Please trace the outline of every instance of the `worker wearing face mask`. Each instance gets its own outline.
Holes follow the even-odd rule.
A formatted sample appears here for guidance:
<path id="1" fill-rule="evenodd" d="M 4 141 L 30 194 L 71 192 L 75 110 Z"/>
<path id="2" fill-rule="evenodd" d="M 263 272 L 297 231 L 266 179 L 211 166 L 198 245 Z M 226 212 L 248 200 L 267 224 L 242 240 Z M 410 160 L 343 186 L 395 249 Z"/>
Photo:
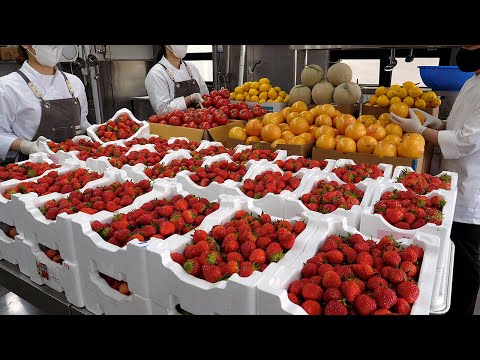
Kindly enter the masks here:
<path id="1" fill-rule="evenodd" d="M 74 75 L 60 71 L 56 66 L 60 59 L 63 49 L 63 45 L 20 45 L 18 62 L 23 63 L 19 70 L 0 78 L 0 162 L 10 162 L 23 160 L 27 158 L 29 154 L 39 151 L 39 142 L 43 139 L 47 138 L 57 142 L 64 141 L 81 133 L 90 125 L 87 120 L 88 106 L 84 86 L 80 79 Z"/>
<path id="2" fill-rule="evenodd" d="M 455 254 L 451 308 L 448 314 L 459 315 L 473 315 L 480 284 L 480 45 L 463 45 L 457 54 L 456 61 L 460 70 L 464 72 L 475 72 L 475 76 L 466 81 L 459 93 L 446 121 L 441 120 L 421 110 L 426 119 L 423 126 L 410 108 L 410 119 L 405 119 L 391 113 L 392 121 L 400 125 L 404 131 L 422 134 L 427 141 L 439 146 L 443 156 L 442 169 L 458 173 L 458 191 L 451 235 L 451 239 L 455 245 Z"/>
<path id="3" fill-rule="evenodd" d="M 208 89 L 197 68 L 192 64 L 182 60 L 185 56 L 187 52 L 187 45 L 162 45 L 156 59 L 156 63 L 148 73 L 145 82 L 146 89 L 152 106 L 157 115 L 161 115 L 166 114 L 177 109 L 184 110 L 197 104 L 203 102 L 201 95 L 208 94 Z"/>

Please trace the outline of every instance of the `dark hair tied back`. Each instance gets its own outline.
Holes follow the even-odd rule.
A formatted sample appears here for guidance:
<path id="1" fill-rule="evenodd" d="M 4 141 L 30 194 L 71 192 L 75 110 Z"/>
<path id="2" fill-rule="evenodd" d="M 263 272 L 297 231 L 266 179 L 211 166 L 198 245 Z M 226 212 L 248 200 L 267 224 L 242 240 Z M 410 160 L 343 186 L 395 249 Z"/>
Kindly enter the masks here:
<path id="1" fill-rule="evenodd" d="M 156 56 L 155 63 L 158 63 L 166 53 L 165 49 L 165 45 L 160 45 L 160 48 Z"/>
<path id="2" fill-rule="evenodd" d="M 18 55 L 16 59 L 16 62 L 21 65 L 27 60 L 28 60 L 28 55 L 27 50 L 23 47 L 24 46 L 18 45 Z"/>

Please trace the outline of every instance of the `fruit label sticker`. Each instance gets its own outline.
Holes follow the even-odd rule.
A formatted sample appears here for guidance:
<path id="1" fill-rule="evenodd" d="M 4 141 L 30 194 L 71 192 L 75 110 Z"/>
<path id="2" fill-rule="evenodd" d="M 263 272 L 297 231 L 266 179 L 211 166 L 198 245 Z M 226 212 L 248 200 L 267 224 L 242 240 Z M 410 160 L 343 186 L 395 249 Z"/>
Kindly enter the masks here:
<path id="1" fill-rule="evenodd" d="M 138 244 L 139 247 L 147 247 L 148 245 L 148 241 L 145 242 L 139 241 Z"/>
<path id="2" fill-rule="evenodd" d="M 63 268 L 67 269 L 65 270 L 70 270 L 70 268 L 68 264 L 64 261 L 62 263 Z"/>
<path id="3" fill-rule="evenodd" d="M 60 164 L 60 160 L 58 156 L 57 158 L 57 156 L 52 154 L 48 154 L 48 158 L 54 162 L 54 163 L 59 164 Z"/>
<path id="4" fill-rule="evenodd" d="M 57 276 L 53 273 L 49 271 L 48 266 L 38 261 L 36 261 L 37 271 L 37 272 L 41 277 L 46 279 L 47 280 L 57 283 L 59 285 L 60 285 L 60 281 Z"/>
<path id="5" fill-rule="evenodd" d="M 401 239 L 402 238 L 413 239 L 414 235 L 415 234 L 409 234 L 398 232 L 393 231 L 389 230 L 379 230 L 378 229 L 376 238 L 380 239 L 384 236 L 388 236 L 391 235 L 393 236 L 395 240 Z"/>

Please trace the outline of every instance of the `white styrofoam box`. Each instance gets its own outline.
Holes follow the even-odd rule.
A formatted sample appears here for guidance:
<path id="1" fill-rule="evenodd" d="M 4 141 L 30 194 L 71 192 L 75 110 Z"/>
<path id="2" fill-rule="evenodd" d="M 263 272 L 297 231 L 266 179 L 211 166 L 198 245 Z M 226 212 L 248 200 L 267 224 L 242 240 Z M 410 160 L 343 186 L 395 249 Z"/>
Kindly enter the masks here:
<path id="1" fill-rule="evenodd" d="M 101 143 L 102 144 L 113 144 L 117 145 L 119 144 L 123 144 L 134 139 L 135 138 L 139 138 L 144 137 L 150 134 L 149 123 L 144 121 L 140 121 L 134 117 L 133 113 L 127 108 L 122 108 L 115 113 L 109 120 L 115 120 L 121 115 L 126 114 L 129 118 L 131 120 L 139 125 L 138 131 L 133 135 L 126 139 L 107 142 L 103 142 L 96 134 L 98 129 L 102 124 L 98 124 L 92 125 L 87 128 L 87 133 L 93 140 Z"/>
<path id="2" fill-rule="evenodd" d="M 450 191 L 452 191 L 457 190 L 458 178 L 458 174 L 454 172 L 447 171 L 443 171 L 437 175 L 435 177 L 439 177 L 443 175 L 449 175 L 451 178 L 451 187 Z M 402 173 L 405 170 L 410 173 L 411 172 L 415 172 L 411 167 L 405 166 L 396 166 L 395 170 L 392 175 L 391 182 L 397 182 L 397 179 Z"/>
<path id="3" fill-rule="evenodd" d="M 29 180 L 20 181 L 16 180 L 11 180 L 0 183 L 0 221 L 9 225 L 13 227 L 15 220 L 15 212 L 12 206 L 12 201 L 7 199 L 1 195 L 9 189 L 13 188 L 19 184 L 23 182 L 33 182 L 30 178 Z M 49 172 L 53 171 L 57 171 L 60 176 L 70 171 L 79 169 L 79 168 L 83 167 L 83 163 L 80 161 L 72 159 L 67 159 L 61 167 L 47 171 L 43 174 L 35 179 L 35 181 L 42 177 L 46 176 Z M 12 197 L 21 197 L 29 194 L 13 194 Z"/>
<path id="4" fill-rule="evenodd" d="M 173 308 L 179 304 L 184 309 L 194 314 L 256 314 L 256 286 L 259 280 L 275 268 L 271 264 L 262 272 L 254 271 L 252 275 L 246 278 L 242 278 L 237 274 L 232 275 L 228 280 L 211 283 L 188 274 L 181 265 L 173 261 L 170 256 L 171 252 L 178 252 L 182 253 L 186 246 L 191 243 L 191 238 L 188 234 L 184 236 L 172 236 L 165 241 L 153 242 L 147 245 L 147 260 L 149 283 L 151 291 L 150 298 L 159 304 L 167 308 Z M 209 232 L 216 224 L 223 224 L 231 220 L 237 211 L 244 210 L 260 215 L 262 210 L 254 206 L 252 199 L 243 199 L 236 197 L 225 197 L 221 202 L 219 210 L 197 228 Z M 317 229 L 317 222 L 308 216 L 289 220 L 306 220 L 308 226 L 297 238 L 294 246 L 278 263 L 287 265 L 294 262 L 302 252 L 306 244 L 315 238 Z M 272 220 L 279 219 L 273 215 Z"/>
<path id="5" fill-rule="evenodd" d="M 287 152 L 288 151 L 279 149 L 273 152 L 277 154 L 277 155 L 273 161 L 274 162 L 278 160 L 284 160 L 288 158 L 287 153 Z M 244 151 L 245 150 L 250 149 L 250 150 L 254 147 L 251 145 L 246 145 L 238 144 L 234 149 L 234 153 L 240 153 Z"/>
<path id="6" fill-rule="evenodd" d="M 84 306 L 82 287 L 82 281 L 81 276 L 84 276 L 78 264 L 73 263 L 65 260 L 60 264 L 53 261 L 43 252 L 37 243 L 30 241 L 17 234 L 16 241 L 21 241 L 23 252 L 21 261 L 27 270 L 27 274 L 34 283 L 41 285 L 46 285 L 59 292 L 64 292 L 68 301 L 74 305 L 80 307 Z"/>
<path id="7" fill-rule="evenodd" d="M 0 230 L 0 260 L 5 260 L 12 264 L 17 265 L 20 261 L 21 254 L 20 251 L 20 247 L 18 243 L 15 239 L 10 238 L 3 230 Z"/>
<path id="8" fill-rule="evenodd" d="M 384 163 L 381 163 L 377 165 L 379 169 L 383 172 L 384 176 L 383 177 L 379 177 L 375 179 L 368 178 L 362 181 L 363 183 L 367 180 L 371 180 L 379 182 L 389 181 L 392 177 L 393 165 Z M 351 159 L 338 159 L 335 164 L 334 168 L 342 167 L 346 165 L 356 165 L 356 163 Z M 337 175 L 333 173 L 332 175 L 337 178 L 335 180 L 341 183 L 345 183 L 344 181 L 340 179 Z"/>
<path id="9" fill-rule="evenodd" d="M 67 214 L 63 213 L 58 215 L 56 220 L 49 220 L 41 213 L 39 208 L 49 201 L 54 200 L 58 201 L 63 198 L 67 198 L 68 194 L 53 193 L 39 197 L 37 193 L 30 193 L 20 196 L 16 195 L 12 196 L 12 207 L 14 210 L 14 222 L 17 228 L 17 232 L 22 235 L 27 239 L 35 243 L 40 243 L 52 249 L 60 251 L 62 258 L 76 264 L 78 261 L 73 238 L 69 237 L 70 220 L 78 214 Z M 131 180 L 127 176 L 125 172 L 117 169 L 112 169 L 105 172 L 102 178 L 92 181 L 85 185 L 80 191 L 84 191 L 89 188 L 93 189 L 98 187 L 107 186 L 117 181 L 121 183 Z M 91 215 L 82 212 L 84 216 L 92 218 L 97 214 Z M 141 201 L 143 195 L 133 201 Z"/>
<path id="10" fill-rule="evenodd" d="M 337 181 L 338 177 L 334 177 L 332 173 L 328 173 L 316 170 L 309 173 L 308 181 L 300 194 L 284 194 L 285 202 L 284 207 L 285 211 L 284 216 L 287 217 L 297 216 L 305 211 L 307 211 L 322 217 L 323 214 L 309 210 L 300 199 L 301 195 L 308 193 L 314 189 L 316 185 L 320 180 L 333 181 Z M 369 206 L 376 187 L 378 183 L 374 181 L 366 181 L 362 183 L 355 184 L 356 188 L 363 191 L 364 195 L 359 205 L 355 205 L 349 210 L 339 208 L 327 215 L 332 215 L 341 216 L 347 218 L 348 225 L 357 228 L 359 227 L 362 208 Z"/>
<path id="11" fill-rule="evenodd" d="M 454 261 L 455 247 L 454 243 L 450 241 L 449 246 L 449 250 L 447 264 L 444 269 L 441 280 L 440 286 L 437 293 L 435 287 L 433 292 L 430 310 L 431 310 L 431 314 L 444 314 L 448 312 L 450 308 L 451 302 L 452 289 L 453 279 Z"/>
<path id="12" fill-rule="evenodd" d="M 60 150 L 56 153 L 52 151 L 48 145 L 49 139 L 39 142 L 39 147 L 40 151 L 44 152 L 54 163 L 61 164 L 67 159 L 74 159 L 79 160 L 77 157 L 80 151 L 73 151 L 67 152 Z M 78 135 L 80 136 L 76 136 L 71 140 L 75 143 L 82 139 L 89 141 L 93 140 L 88 136 L 82 135 Z"/>
<path id="13" fill-rule="evenodd" d="M 224 145 L 220 142 L 206 140 L 202 140 L 200 143 L 200 144 L 195 151 L 200 151 L 208 148 L 211 146 L 220 147 Z"/>
<path id="14" fill-rule="evenodd" d="M 279 266 L 275 273 L 270 273 L 261 280 L 258 285 L 257 302 L 258 315 L 307 315 L 304 309 L 288 300 L 288 287 L 294 280 L 298 280 L 302 278 L 301 271 L 306 261 L 315 255 L 323 243 L 326 237 L 333 234 L 344 236 L 348 233 L 359 233 L 354 229 L 345 225 L 345 219 L 339 220 L 336 219 L 325 222 L 319 223 L 319 228 L 323 226 L 327 228 L 326 234 L 319 241 L 308 243 L 309 248 L 305 250 L 301 256 L 290 266 Z M 429 315 L 435 275 L 436 262 L 438 258 L 439 242 L 438 237 L 422 233 L 417 233 L 413 239 L 402 239 L 402 245 L 407 245 L 413 244 L 424 248 L 424 255 L 418 281 L 418 285 L 420 290 L 420 294 L 416 302 L 412 305 L 411 315 Z M 377 242 L 380 239 L 372 239 Z"/>
<path id="15" fill-rule="evenodd" d="M 337 160 L 329 159 L 324 159 L 324 161 L 327 161 L 327 164 L 325 168 L 323 169 L 311 169 L 303 168 L 300 170 L 307 171 L 320 170 L 324 172 L 332 172 L 330 171 L 334 168 L 336 161 Z M 275 160 L 282 160 L 286 161 L 290 159 L 297 159 L 302 157 L 304 156 L 295 155 L 292 155 L 288 156 L 284 159 L 276 159 L 273 161 L 275 164 Z M 298 173 L 294 173 L 294 175 L 296 174 Z"/>
<path id="16" fill-rule="evenodd" d="M 373 206 L 380 198 L 383 193 L 387 191 L 392 191 L 395 189 L 402 191 L 406 190 L 402 184 L 398 183 L 385 183 L 379 185 L 376 189 L 370 206 L 362 210 L 360 227 L 360 231 L 367 236 L 380 238 L 387 234 L 392 235 L 395 239 L 404 238 L 413 238 L 417 232 L 421 232 L 438 236 L 440 240 L 439 252 L 436 276 L 434 288 L 435 293 L 438 293 L 442 279 L 442 274 L 447 263 L 449 246 L 451 229 L 453 220 L 453 215 L 455 207 L 455 201 L 451 191 L 440 190 L 433 191 L 426 197 L 430 198 L 435 195 L 443 196 L 446 200 L 446 204 L 442 210 L 444 217 L 443 221 L 441 225 L 436 225 L 432 223 L 428 223 L 417 229 L 401 229 L 394 226 L 389 223 L 379 214 L 374 214 Z"/>
<path id="17" fill-rule="evenodd" d="M 190 141 L 188 138 L 184 137 L 172 137 L 168 139 L 167 144 L 172 144 L 177 140 L 182 140 L 187 142 L 191 142 Z"/>

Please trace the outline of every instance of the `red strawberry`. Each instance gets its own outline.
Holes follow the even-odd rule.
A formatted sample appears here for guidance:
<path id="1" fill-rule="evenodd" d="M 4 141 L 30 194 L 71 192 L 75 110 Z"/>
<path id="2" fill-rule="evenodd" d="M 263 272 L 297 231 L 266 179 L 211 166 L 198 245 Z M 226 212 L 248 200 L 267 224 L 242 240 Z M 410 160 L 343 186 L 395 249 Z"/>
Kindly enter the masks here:
<path id="1" fill-rule="evenodd" d="M 186 261 L 185 256 L 184 258 L 183 254 L 176 252 L 172 253 L 171 254 L 171 259 L 175 262 L 183 266 L 183 265 Z"/>
<path id="2" fill-rule="evenodd" d="M 165 221 L 160 225 L 159 230 L 160 234 L 166 237 L 171 235 L 175 233 L 175 227 L 173 223 L 168 221 Z"/>
<path id="3" fill-rule="evenodd" d="M 371 277 L 367 282 L 367 288 L 372 291 L 374 291 L 379 288 L 387 288 L 388 286 L 388 282 L 384 279 L 378 276 L 373 276 L 375 277 Z"/>
<path id="4" fill-rule="evenodd" d="M 306 228 L 306 224 L 302 221 L 298 221 L 294 224 L 293 231 L 296 232 L 298 234 L 299 234 Z"/>
<path id="5" fill-rule="evenodd" d="M 387 278 L 390 282 L 394 284 L 398 284 L 406 281 L 407 279 L 407 277 L 404 271 L 400 269 L 394 268 L 390 268 L 390 269 L 388 272 Z"/>
<path id="6" fill-rule="evenodd" d="M 387 208 L 386 211 L 386 219 L 389 223 L 394 224 L 398 222 L 402 221 L 403 217 L 403 212 L 401 208 Z"/>
<path id="7" fill-rule="evenodd" d="M 374 257 L 374 263 L 373 267 L 379 271 L 381 271 L 384 266 L 384 263 L 382 257 L 378 256 L 376 257 Z"/>
<path id="8" fill-rule="evenodd" d="M 210 247 L 207 241 L 201 240 L 203 241 L 200 241 L 196 244 L 195 245 L 198 254 L 202 254 L 205 252 L 206 252 L 210 251 Z"/>
<path id="9" fill-rule="evenodd" d="M 224 253 L 227 254 L 231 252 L 237 252 L 240 248 L 240 246 L 238 242 L 235 238 L 235 236 L 233 236 L 233 238 L 226 239 L 231 235 L 234 235 L 229 233 L 222 243 L 221 247 Z"/>
<path id="10" fill-rule="evenodd" d="M 367 252 L 360 252 L 357 257 L 356 259 L 356 263 L 361 264 L 368 264 L 372 266 L 373 266 L 374 262 L 373 257 Z"/>
<path id="11" fill-rule="evenodd" d="M 184 253 L 183 253 L 186 259 L 191 259 L 196 257 L 199 255 L 200 255 L 197 250 L 197 247 L 194 245 L 187 245 L 184 250 Z"/>
<path id="12" fill-rule="evenodd" d="M 345 262 L 348 264 L 353 264 L 356 260 L 357 256 L 357 252 L 352 248 L 347 246 L 345 247 L 343 247 L 340 251 L 344 254 L 345 258 Z"/>
<path id="13" fill-rule="evenodd" d="M 321 306 L 318 302 L 311 300 L 307 300 L 301 305 L 304 310 L 310 315 L 321 315 L 322 310 Z"/>
<path id="14" fill-rule="evenodd" d="M 333 250 L 338 249 L 338 244 L 335 240 L 336 237 L 339 237 L 337 236 L 329 236 L 325 241 L 321 248 L 321 251 L 326 252 Z"/>
<path id="15" fill-rule="evenodd" d="M 327 303 L 334 300 L 340 300 L 342 297 L 342 292 L 337 288 L 330 288 L 326 289 L 323 296 L 323 300 Z"/>
<path id="16" fill-rule="evenodd" d="M 389 279 L 388 276 L 389 273 L 392 268 L 393 267 L 388 266 L 384 266 L 380 271 L 381 276 L 386 279 Z"/>
<path id="17" fill-rule="evenodd" d="M 212 235 L 216 241 L 222 241 L 227 234 L 228 234 L 226 229 L 225 227 L 221 225 L 216 225 L 212 230 Z"/>
<path id="18" fill-rule="evenodd" d="M 420 292 L 418 287 L 414 282 L 410 281 L 405 281 L 398 284 L 396 289 L 397 291 L 398 296 L 401 297 L 406 300 L 408 304 L 412 304 L 416 301 L 418 297 Z"/>
<path id="19" fill-rule="evenodd" d="M 363 240 L 364 241 L 359 241 L 354 245 L 354 249 L 357 253 L 364 252 L 362 251 L 368 252 L 370 251 L 370 247 L 367 242 Z"/>
<path id="20" fill-rule="evenodd" d="M 310 283 L 306 283 L 302 288 L 301 293 L 302 297 L 306 300 L 321 300 L 322 296 L 323 296 L 323 292 L 322 288 L 318 285 Z"/>
<path id="21" fill-rule="evenodd" d="M 327 303 L 324 310 L 324 315 L 348 315 L 348 311 L 346 307 L 342 301 L 334 300 L 332 300 Z"/>
<path id="22" fill-rule="evenodd" d="M 342 280 L 345 280 L 354 276 L 355 275 L 350 265 L 345 265 L 335 270 L 339 275 Z"/>
<path id="23" fill-rule="evenodd" d="M 352 267 L 353 271 L 363 280 L 367 280 L 374 275 L 374 273 L 373 269 L 370 265 L 366 264 L 353 264 Z"/>
<path id="24" fill-rule="evenodd" d="M 394 251 L 385 251 L 383 254 L 383 260 L 385 264 L 389 266 L 396 267 L 400 265 L 402 259 L 398 253 Z"/>
<path id="25" fill-rule="evenodd" d="M 193 245 L 201 241 L 206 241 L 208 236 L 208 233 L 203 230 L 196 230 L 193 235 L 192 238 Z"/>
<path id="26" fill-rule="evenodd" d="M 409 247 L 413 248 L 417 252 L 417 256 L 418 260 L 421 260 L 423 258 L 424 250 L 422 248 L 415 245 L 410 245 Z"/>
<path id="27" fill-rule="evenodd" d="M 254 249 L 250 254 L 249 259 L 250 262 L 255 263 L 259 265 L 264 264 L 266 261 L 266 255 L 264 251 L 265 250 L 260 249 L 256 248 L 258 249 Z"/>
<path id="28" fill-rule="evenodd" d="M 286 250 L 288 250 L 292 248 L 294 244 L 295 240 L 295 235 L 289 233 L 287 234 L 283 234 L 279 235 L 279 242 L 282 248 Z"/>
<path id="29" fill-rule="evenodd" d="M 416 229 L 420 228 L 426 224 L 427 224 L 427 222 L 426 220 L 422 218 L 423 219 L 418 219 L 412 223 L 411 224 L 411 229 Z"/>
<path id="30" fill-rule="evenodd" d="M 297 296 L 298 295 L 296 295 L 292 293 L 288 293 L 288 299 L 293 303 L 297 305 L 301 305 L 301 304 Z"/>
<path id="31" fill-rule="evenodd" d="M 361 294 L 361 290 L 358 284 L 351 280 L 346 280 L 348 281 L 343 282 L 341 286 L 341 290 L 344 296 L 349 303 L 353 304 L 357 296 Z"/>
<path id="32" fill-rule="evenodd" d="M 310 283 L 312 283 L 317 285 L 321 285 L 322 280 L 322 276 L 316 275 L 308 279 Z"/>
<path id="33" fill-rule="evenodd" d="M 191 275 L 196 276 L 198 276 L 200 273 L 201 268 L 200 267 L 200 263 L 195 259 L 187 259 L 183 265 L 184 270 Z"/>
<path id="34" fill-rule="evenodd" d="M 283 250 L 279 243 L 275 242 L 271 242 L 267 247 L 265 251 L 266 255 L 270 262 L 276 262 L 280 261 L 283 257 L 284 255 Z"/>
<path id="35" fill-rule="evenodd" d="M 400 269 L 404 271 L 407 276 L 411 278 L 415 277 L 417 274 L 417 269 L 415 265 L 412 262 L 408 261 L 403 261 L 400 265 Z"/>
<path id="36" fill-rule="evenodd" d="M 157 231 L 152 225 L 146 225 L 139 230 L 139 233 L 147 240 L 158 232 Z"/>
<path id="37" fill-rule="evenodd" d="M 355 310 L 361 315 L 369 315 L 373 313 L 377 308 L 377 305 L 374 299 L 370 296 L 365 294 L 360 294 L 362 295 L 357 296 L 355 300 Z"/>
<path id="38" fill-rule="evenodd" d="M 396 304 L 397 300 L 397 297 L 395 291 L 390 288 L 378 287 L 373 293 L 373 297 L 377 303 L 379 309 L 389 309 Z"/>
<path id="39" fill-rule="evenodd" d="M 264 250 L 269 246 L 272 241 L 269 237 L 264 237 L 266 236 L 257 238 L 256 244 L 258 248 L 260 248 Z"/>
<path id="40" fill-rule="evenodd" d="M 196 215 L 193 211 L 194 210 L 190 210 L 186 209 L 188 210 L 184 210 L 181 215 L 185 222 L 185 223 L 190 224 L 191 224 L 195 221 Z"/>
<path id="41" fill-rule="evenodd" d="M 119 206 L 120 204 L 123 207 L 130 205 L 133 203 L 133 199 L 132 196 L 128 195 L 126 195 L 121 198 Z"/>
<path id="42" fill-rule="evenodd" d="M 222 280 L 223 276 L 222 272 L 219 266 L 215 265 L 202 265 L 202 273 L 205 280 L 209 282 L 214 283 L 220 280 Z"/>
<path id="43" fill-rule="evenodd" d="M 115 217 L 114 215 L 114 220 L 111 225 L 113 229 L 118 230 L 123 229 L 127 229 L 128 227 L 128 221 L 123 217 L 116 221 L 115 220 L 116 216 L 118 216 L 117 214 Z"/>
<path id="44" fill-rule="evenodd" d="M 359 286 L 361 293 L 364 293 L 366 289 L 366 285 L 365 282 L 358 278 L 352 278 L 351 280 L 357 284 Z"/>
<path id="45" fill-rule="evenodd" d="M 306 263 L 303 267 L 301 272 L 303 277 L 305 278 L 309 278 L 313 276 L 317 275 L 317 267 L 315 264 L 311 263 Z"/>
<path id="46" fill-rule="evenodd" d="M 226 255 L 227 262 L 231 261 L 235 261 L 240 264 L 240 263 L 244 262 L 244 258 L 243 257 L 240 253 L 236 252 L 231 252 Z"/>
<path id="47" fill-rule="evenodd" d="M 322 286 L 325 288 L 338 288 L 340 287 L 342 282 L 341 281 L 340 275 L 334 271 L 328 271 L 323 275 Z"/>
<path id="48" fill-rule="evenodd" d="M 151 224 L 153 220 L 153 217 L 149 214 L 144 214 L 140 216 L 139 216 L 135 221 L 138 226 L 142 226 Z"/>
<path id="49" fill-rule="evenodd" d="M 330 250 L 332 251 L 328 251 L 325 255 L 325 257 L 329 263 L 334 264 L 339 264 L 343 263 L 344 259 L 344 256 L 342 252 L 338 250 Z"/>
<path id="50" fill-rule="evenodd" d="M 256 244 L 250 241 L 246 241 L 240 246 L 240 250 L 242 255 L 245 259 L 248 259 L 249 258 L 252 251 L 256 249 Z"/>
<path id="51" fill-rule="evenodd" d="M 394 315 L 396 314 L 392 314 L 392 312 L 386 309 L 377 309 L 376 311 L 371 314 L 374 315 Z"/>
<path id="52" fill-rule="evenodd" d="M 394 312 L 400 315 L 409 315 L 411 311 L 411 308 L 409 304 L 406 300 L 402 298 L 398 298 L 396 303 L 392 310 L 396 311 Z"/>
<path id="53" fill-rule="evenodd" d="M 59 212 L 59 208 L 55 207 L 52 207 L 47 210 L 45 214 L 45 218 L 51 220 L 55 220 Z"/>
<path id="54" fill-rule="evenodd" d="M 404 222 L 398 222 L 394 224 L 395 227 L 408 230 L 412 228 L 411 227 L 408 223 Z"/>
<path id="55" fill-rule="evenodd" d="M 295 280 L 290 284 L 288 288 L 288 292 L 297 295 L 297 296 L 301 294 L 301 291 L 304 285 L 304 283 L 303 282 L 299 280 Z"/>
<path id="56" fill-rule="evenodd" d="M 177 210 L 181 211 L 186 210 L 188 209 L 189 205 L 187 201 L 183 199 L 178 199 L 178 200 L 174 202 L 174 209 Z M 173 199 L 172 197 L 172 201 L 173 203 Z M 202 270 L 203 272 L 203 269 Z"/>
<path id="57" fill-rule="evenodd" d="M 91 225 L 93 231 L 97 231 L 96 232 L 104 227 L 104 223 L 103 225 L 100 221 L 95 220 Z"/>
<path id="58" fill-rule="evenodd" d="M 387 246 L 395 246 L 396 244 L 396 242 L 393 236 L 391 235 L 384 235 L 376 246 L 376 248 L 382 250 Z"/>
<path id="59" fill-rule="evenodd" d="M 114 234 L 115 238 L 121 243 L 124 244 L 128 239 L 131 233 L 131 231 L 127 229 L 119 229 L 121 230 L 116 230 Z"/>
<path id="60" fill-rule="evenodd" d="M 260 221 L 262 224 L 271 223 L 272 221 L 270 215 L 266 214 L 262 214 L 260 217 Z"/>
<path id="61" fill-rule="evenodd" d="M 240 266 L 239 276 L 242 277 L 247 277 L 251 275 L 255 270 L 255 268 L 253 264 L 249 262 L 243 262 Z"/>
<path id="62" fill-rule="evenodd" d="M 412 263 L 414 263 L 417 261 L 418 257 L 417 250 L 411 245 L 404 249 L 400 254 L 402 260 L 404 261 L 408 261 Z"/>
<path id="63" fill-rule="evenodd" d="M 361 234 L 354 234 L 349 237 L 348 241 L 351 246 L 354 246 L 357 242 L 361 242 L 365 240 L 364 239 Z"/>
<path id="64" fill-rule="evenodd" d="M 328 271 L 334 271 L 334 267 L 332 265 L 328 264 L 320 264 L 317 269 L 318 276 L 319 275 L 323 277 Z"/>
<path id="65" fill-rule="evenodd" d="M 168 218 L 173 215 L 174 207 L 169 205 L 164 205 L 166 206 L 157 207 L 157 209 L 156 210 L 159 215 L 159 216 L 163 217 Z"/>

